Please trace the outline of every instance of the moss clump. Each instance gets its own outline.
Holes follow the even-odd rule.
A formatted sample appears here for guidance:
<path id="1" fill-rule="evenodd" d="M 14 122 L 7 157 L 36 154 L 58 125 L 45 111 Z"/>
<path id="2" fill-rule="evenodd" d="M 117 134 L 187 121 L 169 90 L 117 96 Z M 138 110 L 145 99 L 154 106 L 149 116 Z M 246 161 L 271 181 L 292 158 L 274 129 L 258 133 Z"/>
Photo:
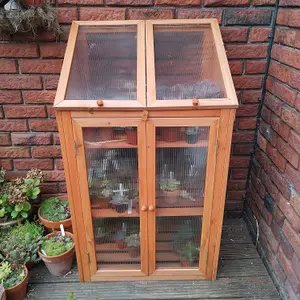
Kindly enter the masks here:
<path id="1" fill-rule="evenodd" d="M 66 237 L 59 235 L 55 235 L 43 241 L 41 248 L 45 255 L 50 256 L 55 256 L 60 255 L 66 252 L 72 248 L 74 244 L 72 238 L 65 236 Z"/>
<path id="2" fill-rule="evenodd" d="M 53 198 L 46 199 L 41 205 L 40 211 L 41 217 L 49 221 L 62 221 L 67 219 L 70 218 L 70 210 L 68 201 L 55 197 L 51 197 Z"/>

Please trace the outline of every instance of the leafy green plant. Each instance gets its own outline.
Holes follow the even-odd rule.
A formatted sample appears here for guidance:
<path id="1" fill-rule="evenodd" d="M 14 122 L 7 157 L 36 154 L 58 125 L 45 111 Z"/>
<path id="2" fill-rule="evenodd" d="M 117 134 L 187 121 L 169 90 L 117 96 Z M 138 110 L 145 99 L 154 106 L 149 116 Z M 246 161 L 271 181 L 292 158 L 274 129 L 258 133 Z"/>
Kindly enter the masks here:
<path id="1" fill-rule="evenodd" d="M 61 199 L 57 197 L 52 197 L 42 202 L 40 209 L 40 213 L 43 218 L 49 221 L 62 221 L 67 219 L 70 218 L 70 210 L 68 201 L 66 200 Z"/>
<path id="2" fill-rule="evenodd" d="M 6 170 L 3 168 L 1 168 L 0 171 L 0 184 L 4 183 L 5 181 Z"/>
<path id="3" fill-rule="evenodd" d="M 5 289 L 11 288 L 15 286 L 20 283 L 24 279 L 26 275 L 24 267 L 21 265 L 10 264 L 9 262 L 2 262 L 0 265 L 0 282 L 3 282 L 3 285 Z"/>
<path id="4" fill-rule="evenodd" d="M 190 262 L 193 262 L 196 258 L 198 251 L 199 251 L 197 246 L 193 243 L 189 241 L 189 242 L 186 243 L 179 252 L 180 255 L 183 260 L 186 260 Z"/>
<path id="5" fill-rule="evenodd" d="M 166 179 L 161 179 L 159 185 L 160 183 L 160 189 L 164 191 L 167 191 L 172 192 L 178 190 L 180 185 L 180 181 L 175 180 L 177 179 L 171 178 L 173 179 L 168 178 Z"/>
<path id="6" fill-rule="evenodd" d="M 41 246 L 41 250 L 44 255 L 51 256 L 55 256 L 60 255 L 66 252 L 73 247 L 74 243 L 73 239 L 72 238 L 67 236 L 63 236 L 59 234 L 56 234 L 48 238 L 45 237 L 44 241 Z"/>
<path id="7" fill-rule="evenodd" d="M 35 169 L 28 171 L 28 172 L 25 178 L 18 178 L 11 181 L 5 181 L 4 177 L 5 173 L 4 169 L 1 169 L 0 174 L 1 191 L 0 198 L 0 219 L 7 221 L 10 219 L 15 219 L 19 217 L 27 218 L 29 212 L 31 208 L 31 205 L 29 201 L 37 198 L 40 192 L 38 185 L 44 180 L 44 174 L 39 170 Z"/>
<path id="8" fill-rule="evenodd" d="M 125 239 L 126 245 L 127 243 L 128 248 L 138 248 L 140 245 L 140 237 L 139 233 L 134 233 L 136 234 L 132 234 L 126 237 Z"/>
<path id="9" fill-rule="evenodd" d="M 24 224 L 20 224 L 10 229 L 6 234 L 3 242 L 0 247 L 7 261 L 12 262 L 19 264 L 24 264 L 28 262 L 35 262 L 39 261 L 38 250 L 42 242 L 43 234 L 44 230 L 43 226 L 38 223 L 30 222 L 26 221 Z"/>
<path id="10" fill-rule="evenodd" d="M 185 131 L 186 135 L 195 135 L 199 133 L 199 127 L 187 127 Z"/>

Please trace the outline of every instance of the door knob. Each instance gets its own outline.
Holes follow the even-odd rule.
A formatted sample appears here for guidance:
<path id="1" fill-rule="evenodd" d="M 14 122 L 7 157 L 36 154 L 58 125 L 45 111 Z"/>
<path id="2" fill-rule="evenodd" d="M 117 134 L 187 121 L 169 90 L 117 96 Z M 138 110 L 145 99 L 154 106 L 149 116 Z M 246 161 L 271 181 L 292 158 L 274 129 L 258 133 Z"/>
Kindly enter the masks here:
<path id="1" fill-rule="evenodd" d="M 142 211 L 147 211 L 147 206 L 143 205 L 141 208 Z"/>
<path id="2" fill-rule="evenodd" d="M 156 208 L 152 205 L 149 206 L 149 211 L 154 211 L 155 209 Z"/>

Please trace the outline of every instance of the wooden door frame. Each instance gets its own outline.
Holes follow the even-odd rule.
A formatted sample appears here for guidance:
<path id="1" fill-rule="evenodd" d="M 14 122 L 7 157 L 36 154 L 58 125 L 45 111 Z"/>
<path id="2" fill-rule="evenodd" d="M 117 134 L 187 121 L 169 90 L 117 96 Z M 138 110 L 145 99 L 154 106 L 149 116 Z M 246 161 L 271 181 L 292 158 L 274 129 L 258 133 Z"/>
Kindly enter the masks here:
<path id="1" fill-rule="evenodd" d="M 147 238 L 148 234 L 147 219 L 147 211 L 140 211 L 140 215 L 141 251 L 140 257 L 141 259 L 141 270 L 102 270 L 97 268 L 96 253 L 92 221 L 92 214 L 89 195 L 84 143 L 83 137 L 82 128 L 87 127 L 107 127 L 130 126 L 137 127 L 138 135 L 138 173 L 140 197 L 140 208 L 144 205 L 147 206 L 147 200 L 146 165 L 146 144 L 145 140 L 146 138 L 145 123 L 139 118 L 124 119 L 120 118 L 113 119 L 109 118 L 73 118 L 72 122 L 74 134 L 74 138 L 77 155 L 76 155 L 78 179 L 80 190 L 80 195 L 84 232 L 82 233 L 85 237 L 86 245 L 86 255 L 88 256 L 89 264 L 88 263 L 89 272 L 89 276 L 88 280 L 93 281 L 106 280 L 108 281 L 114 278 L 119 278 L 120 281 L 124 276 L 137 277 L 148 276 L 148 242 Z"/>
<path id="2" fill-rule="evenodd" d="M 206 279 L 206 268 L 208 259 L 211 222 L 211 213 L 213 200 L 214 188 L 215 169 L 217 156 L 217 146 L 219 119 L 218 117 L 209 117 L 205 118 L 192 118 L 188 119 L 184 118 L 171 118 L 167 119 L 163 118 L 149 118 L 146 124 L 147 140 L 147 172 L 148 194 L 148 206 L 152 205 L 155 209 L 156 205 L 156 199 L 155 195 L 156 187 L 156 136 L 155 127 L 173 127 L 196 126 L 206 126 L 210 128 L 209 132 L 208 143 L 207 166 L 206 171 L 204 203 L 203 213 L 199 264 L 199 269 L 190 270 L 182 268 L 174 269 L 156 269 L 156 219 L 157 215 L 155 210 L 148 212 L 148 230 L 149 252 L 149 276 L 152 277 L 164 278 L 168 276 L 174 276 L 178 279 Z"/>

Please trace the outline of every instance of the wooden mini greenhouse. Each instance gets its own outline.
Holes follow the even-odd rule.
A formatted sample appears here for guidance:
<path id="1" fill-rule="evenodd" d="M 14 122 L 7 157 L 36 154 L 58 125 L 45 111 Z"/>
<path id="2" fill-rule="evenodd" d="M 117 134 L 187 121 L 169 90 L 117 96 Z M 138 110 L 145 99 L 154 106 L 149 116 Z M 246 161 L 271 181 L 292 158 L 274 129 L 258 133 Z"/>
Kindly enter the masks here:
<path id="1" fill-rule="evenodd" d="M 233 124 L 238 103 L 232 81 L 217 21 L 213 19 L 196 20 L 81 22 L 73 22 L 55 101 L 75 237 L 77 260 L 81 281 L 190 279 L 216 279 Z"/>

